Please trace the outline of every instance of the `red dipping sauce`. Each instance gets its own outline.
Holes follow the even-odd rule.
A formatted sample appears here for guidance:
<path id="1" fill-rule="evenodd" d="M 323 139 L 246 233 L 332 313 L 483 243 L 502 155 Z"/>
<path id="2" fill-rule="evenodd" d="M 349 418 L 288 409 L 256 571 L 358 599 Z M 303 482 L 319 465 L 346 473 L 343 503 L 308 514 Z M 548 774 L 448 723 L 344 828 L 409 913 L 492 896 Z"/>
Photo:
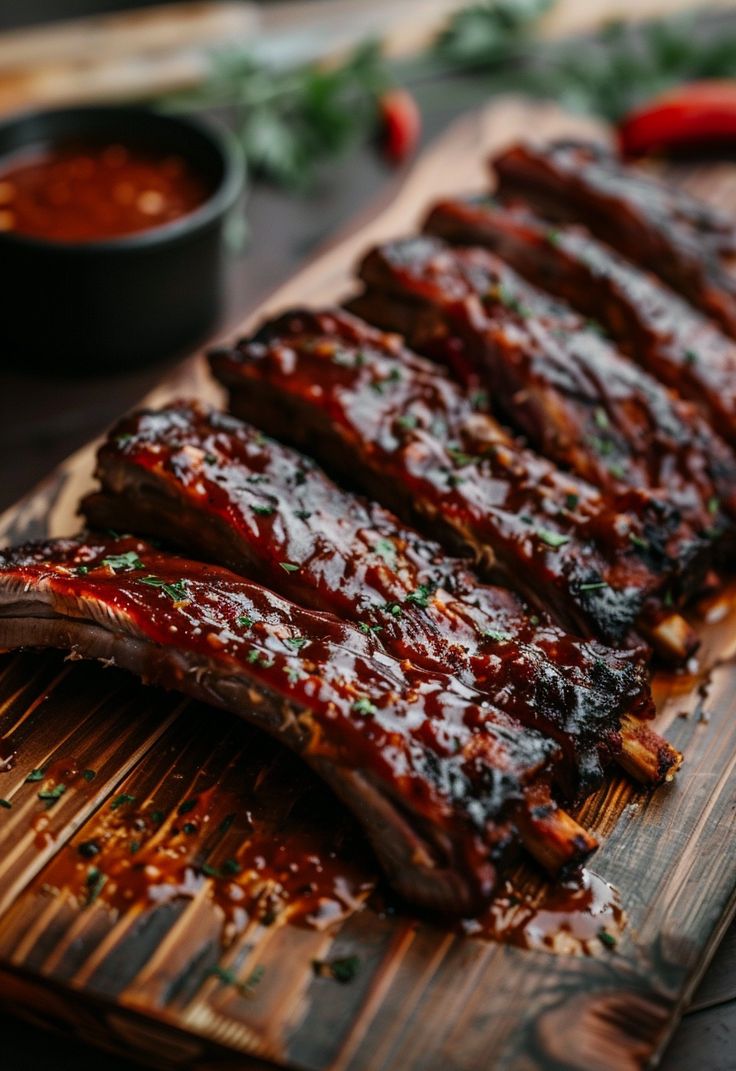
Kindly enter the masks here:
<path id="1" fill-rule="evenodd" d="M 0 167 L 0 232 L 10 232 L 42 239 L 71 242 L 89 242 L 126 236 L 155 228 L 189 214 L 207 199 L 211 191 L 206 181 L 181 157 L 142 149 L 118 143 L 77 144 L 42 149 L 16 156 L 13 162 Z"/>

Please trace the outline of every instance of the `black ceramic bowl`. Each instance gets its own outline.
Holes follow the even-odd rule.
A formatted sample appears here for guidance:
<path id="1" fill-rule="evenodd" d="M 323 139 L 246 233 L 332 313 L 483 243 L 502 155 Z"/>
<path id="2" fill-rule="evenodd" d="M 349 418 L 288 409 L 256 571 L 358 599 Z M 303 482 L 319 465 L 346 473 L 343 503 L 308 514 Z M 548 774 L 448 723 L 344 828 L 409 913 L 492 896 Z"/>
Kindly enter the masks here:
<path id="1" fill-rule="evenodd" d="M 7 232 L 0 233 L 0 360 L 4 365 L 24 361 L 62 373 L 122 369 L 168 355 L 202 338 L 216 320 L 222 288 L 223 236 L 225 218 L 238 196 L 242 182 L 242 166 L 238 152 L 226 134 L 209 122 L 159 113 L 140 107 L 82 107 L 25 114 L 0 124 L 0 163 L 20 150 L 68 142 L 111 140 L 179 156 L 204 179 L 211 194 L 197 209 L 166 224 L 128 236 L 87 242 L 58 242 Z"/>

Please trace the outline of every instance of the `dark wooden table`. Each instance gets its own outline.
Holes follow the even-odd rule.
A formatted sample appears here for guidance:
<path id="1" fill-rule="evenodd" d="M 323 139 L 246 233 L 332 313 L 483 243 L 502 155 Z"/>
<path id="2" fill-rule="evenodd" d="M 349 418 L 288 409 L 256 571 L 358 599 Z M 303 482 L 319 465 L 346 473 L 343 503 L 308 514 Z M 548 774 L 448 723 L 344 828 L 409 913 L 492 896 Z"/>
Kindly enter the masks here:
<path id="1" fill-rule="evenodd" d="M 39 376 L 26 373 L 10 352 L 0 355 L 0 509 L 10 504 L 71 451 L 102 432 L 105 427 L 160 379 L 167 363 L 129 373 L 69 380 L 60 366 L 56 375 Z M 248 248 L 231 258 L 221 326 L 231 326 L 357 212 L 366 209 L 371 199 L 386 196 L 396 179 L 367 148 L 329 169 L 309 196 L 292 196 L 259 186 L 250 196 L 247 211 L 252 236 Z M 661 1066 L 667 1071 L 736 1071 L 736 927 L 731 928 L 671 1044 Z M 4 1071 L 94 1071 L 103 1066 L 109 1071 L 130 1071 L 131 1064 L 62 1039 L 48 1037 L 38 1030 L 0 1015 L 0 1068 Z M 425 84 L 418 93 L 425 118 L 425 139 L 437 134 L 454 116 L 484 100 L 482 85 L 476 80 Z M 43 315 L 43 295 L 39 295 L 39 315 Z"/>

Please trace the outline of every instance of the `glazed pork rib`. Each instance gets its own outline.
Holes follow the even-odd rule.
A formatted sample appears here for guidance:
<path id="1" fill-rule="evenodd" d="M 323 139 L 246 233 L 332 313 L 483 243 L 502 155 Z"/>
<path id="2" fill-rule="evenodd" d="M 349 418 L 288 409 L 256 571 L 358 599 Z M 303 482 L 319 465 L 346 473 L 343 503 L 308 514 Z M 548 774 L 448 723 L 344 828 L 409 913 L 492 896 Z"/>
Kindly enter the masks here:
<path id="1" fill-rule="evenodd" d="M 736 445 L 736 345 L 716 325 L 649 272 L 641 269 L 595 238 L 584 227 L 562 223 L 551 224 L 533 213 L 523 201 L 504 203 L 489 197 L 440 201 L 426 221 L 426 230 L 456 244 L 488 246 L 532 283 L 570 303 L 578 311 L 600 324 L 624 353 L 681 396 L 695 402 L 719 434 L 732 445 Z"/>
<path id="2" fill-rule="evenodd" d="M 102 488 L 83 501 L 83 511 L 94 528 L 127 527 L 183 545 L 187 551 L 255 577 L 297 603 L 356 621 L 363 632 L 376 634 L 390 653 L 432 670 L 447 670 L 523 723 L 553 737 L 561 747 L 560 781 L 567 796 L 586 795 L 601 779 L 601 760 L 613 754 L 634 777 L 652 784 L 672 775 L 679 755 L 632 714 L 651 715 L 653 708 L 641 658 L 633 650 L 616 653 L 596 642 L 573 638 L 547 620 L 530 619 L 525 607 L 509 590 L 481 584 L 462 561 L 446 556 L 438 545 L 405 526 L 388 511 L 337 486 L 310 460 L 233 418 L 192 403 L 178 403 L 158 411 L 145 411 L 123 419 L 110 433 L 98 454 L 97 474 Z"/>
<path id="3" fill-rule="evenodd" d="M 672 287 L 721 324 L 728 334 L 736 337 L 736 278 L 731 269 L 736 250 L 736 227 L 732 218 L 682 191 L 662 183 L 640 169 L 624 166 L 606 149 L 590 144 L 562 142 L 539 147 L 523 144 L 512 147 L 492 161 L 502 197 L 521 195 L 548 216 L 585 223 L 597 236 L 630 259 L 665 279 Z"/>
<path id="4" fill-rule="evenodd" d="M 362 484 L 363 489 L 401 514 L 420 518 L 452 549 L 469 550 L 486 574 L 504 577 L 534 603 L 541 603 L 572 625 L 617 641 L 627 637 L 668 583 L 665 519 L 647 497 L 632 491 L 608 504 L 594 488 L 518 445 L 454 383 L 440 374 L 436 367 L 404 349 L 399 338 L 376 330 L 346 312 L 334 310 L 327 312 L 293 312 L 265 325 L 254 337 L 210 355 L 213 373 L 230 391 L 232 411 L 268 431 L 317 453 L 325 465 Z"/>
<path id="5" fill-rule="evenodd" d="M 669 549 L 687 586 L 688 571 L 699 577 L 698 565 L 712 557 L 716 544 L 732 529 L 736 508 L 736 458 L 692 404 L 684 401 L 614 349 L 609 342 L 575 312 L 525 281 L 494 253 L 482 248 L 454 248 L 435 237 L 420 237 L 385 244 L 369 253 L 359 269 L 367 291 L 351 304 L 354 309 L 383 328 L 401 330 L 412 348 L 460 368 L 460 374 L 478 375 L 494 406 L 536 449 L 600 487 L 604 493 L 620 493 L 632 488 L 650 492 L 674 524 Z"/>
<path id="6" fill-rule="evenodd" d="M 557 746 L 485 702 L 446 675 L 424 671 L 388 655 L 377 639 L 332 616 L 304 609 L 229 571 L 166 554 L 132 537 L 80 537 L 17 548 L 0 556 L 0 648 L 55 647 L 70 650 L 75 656 L 102 659 L 138 674 L 143 680 L 180 691 L 233 712 L 271 733 L 300 754 L 334 789 L 364 826 L 391 881 L 410 901 L 452 912 L 473 911 L 492 892 L 498 860 L 517 833 L 528 842 L 544 830 L 552 806 L 546 783 Z M 578 858 L 595 845 L 583 835 Z"/>

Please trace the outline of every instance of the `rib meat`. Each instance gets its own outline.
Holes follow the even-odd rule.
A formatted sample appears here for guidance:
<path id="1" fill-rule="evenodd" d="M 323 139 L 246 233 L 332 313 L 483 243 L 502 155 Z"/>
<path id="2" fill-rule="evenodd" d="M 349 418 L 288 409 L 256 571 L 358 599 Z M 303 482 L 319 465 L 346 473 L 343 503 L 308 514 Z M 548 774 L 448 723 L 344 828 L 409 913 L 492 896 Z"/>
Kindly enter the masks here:
<path id="1" fill-rule="evenodd" d="M 731 270 L 736 252 L 736 226 L 731 218 L 682 191 L 663 184 L 641 170 L 622 165 L 610 152 L 592 144 L 560 143 L 539 147 L 518 144 L 492 161 L 503 196 L 521 194 L 549 215 L 585 223 L 596 235 L 635 262 L 658 275 L 723 326 L 729 335 L 736 336 L 736 277 Z"/>
<path id="2" fill-rule="evenodd" d="M 563 619 L 612 639 L 626 637 L 644 610 L 669 581 L 672 563 L 668 560 L 667 520 L 655 502 L 635 491 L 607 503 L 594 488 L 515 443 L 490 416 L 474 409 L 471 399 L 434 366 L 403 349 L 398 338 L 377 331 L 346 312 L 297 312 L 265 325 L 255 337 L 210 355 L 213 372 L 230 391 L 233 412 L 296 444 L 308 445 L 328 466 L 361 483 L 366 490 L 398 512 L 418 516 L 452 547 L 469 550 L 486 573 L 505 576 L 527 597 L 546 606 Z"/>
<path id="3" fill-rule="evenodd" d="M 486 703 L 448 676 L 419 669 L 388 655 L 375 638 L 332 616 L 304 609 L 224 569 L 172 556 L 132 537 L 82 537 L 17 548 L 0 556 L 0 647 L 59 647 L 79 656 L 110 661 L 150 681 L 223 707 L 270 732 L 299 753 L 333 788 L 363 824 L 390 879 L 404 895 L 418 903 L 462 913 L 473 909 L 492 891 L 498 858 L 519 827 L 535 822 L 537 805 L 557 749 L 554 743 Z"/>
<path id="4" fill-rule="evenodd" d="M 455 243 L 489 246 L 531 282 L 565 300 L 586 316 L 594 319 L 614 339 L 621 350 L 681 396 L 696 402 L 718 433 L 736 446 L 736 344 L 706 317 L 650 273 L 639 268 L 578 225 L 551 224 L 537 216 L 522 202 L 502 203 L 492 197 L 440 202 L 433 210 L 425 224 L 429 231 Z"/>
<path id="5" fill-rule="evenodd" d="M 600 781 L 601 759 L 617 754 L 629 771 L 637 756 L 631 746 L 632 736 L 641 747 L 644 727 L 627 717 L 621 754 L 620 725 L 622 716 L 653 711 L 642 659 L 633 651 L 615 653 L 600 644 L 568 635 L 547 620 L 531 619 L 521 601 L 508 590 L 481 584 L 462 561 L 446 556 L 438 545 L 403 525 L 388 511 L 337 486 L 310 460 L 235 419 L 191 403 L 179 403 L 159 411 L 145 411 L 123 419 L 99 450 L 97 472 L 103 488 L 86 499 L 82 509 L 94 528 L 127 527 L 177 543 L 190 552 L 252 576 L 300 604 L 354 620 L 363 632 L 376 634 L 390 653 L 432 670 L 447 670 L 523 723 L 555 738 L 566 760 L 560 777 L 567 795 L 586 794 Z M 675 752 L 649 732 L 646 764 L 633 770 L 642 780 L 662 780 L 678 762 Z"/>
<path id="6" fill-rule="evenodd" d="M 352 306 L 382 327 L 401 330 L 413 348 L 447 362 L 469 366 L 489 389 L 491 403 L 535 448 L 612 494 L 634 488 L 650 492 L 672 519 L 681 518 L 669 544 L 683 575 L 713 555 L 714 546 L 731 528 L 736 511 L 736 458 L 692 404 L 677 398 L 669 390 L 614 349 L 607 340 L 577 314 L 523 280 L 496 255 L 484 248 L 453 248 L 436 238 L 425 237 L 389 243 L 370 252 L 360 268 L 368 290 Z"/>

